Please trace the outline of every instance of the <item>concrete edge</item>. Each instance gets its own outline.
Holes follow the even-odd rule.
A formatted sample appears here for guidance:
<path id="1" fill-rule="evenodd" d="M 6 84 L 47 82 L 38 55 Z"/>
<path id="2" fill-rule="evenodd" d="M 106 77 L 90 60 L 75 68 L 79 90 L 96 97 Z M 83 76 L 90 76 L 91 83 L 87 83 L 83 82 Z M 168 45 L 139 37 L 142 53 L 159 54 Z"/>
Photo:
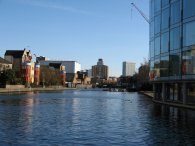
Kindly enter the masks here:
<path id="1" fill-rule="evenodd" d="M 140 91 L 139 93 L 151 98 L 154 103 L 162 104 L 170 106 L 172 106 L 180 108 L 184 108 L 188 109 L 195 110 L 195 106 L 191 105 L 184 105 L 179 103 L 167 102 L 160 101 L 156 100 L 153 99 L 153 92 L 149 92 L 145 91 L 147 92 L 143 91 Z"/>
<path id="2" fill-rule="evenodd" d="M 182 108 L 190 109 L 195 110 L 195 106 L 189 105 L 185 105 L 177 103 L 168 102 L 164 102 L 155 100 L 151 100 L 155 103 L 164 104 L 165 105 L 177 107 Z"/>
<path id="3" fill-rule="evenodd" d="M 151 91 L 139 91 L 138 93 L 142 94 L 152 99 L 154 95 L 152 94 L 155 94 Z"/>

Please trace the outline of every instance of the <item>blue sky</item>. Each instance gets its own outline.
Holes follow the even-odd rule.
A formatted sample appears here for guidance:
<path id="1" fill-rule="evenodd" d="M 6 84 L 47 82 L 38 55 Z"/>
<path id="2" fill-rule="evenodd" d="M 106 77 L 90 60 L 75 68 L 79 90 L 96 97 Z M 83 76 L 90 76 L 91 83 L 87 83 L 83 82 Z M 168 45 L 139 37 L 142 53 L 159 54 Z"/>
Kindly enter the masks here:
<path id="1" fill-rule="evenodd" d="M 135 9 L 129 3 L 134 2 L 148 17 L 149 5 L 149 0 L 0 0 L 0 56 L 3 57 L 6 50 L 9 49 L 21 49 L 25 48 L 30 49 L 33 54 L 45 56 L 51 59 L 68 60 L 74 60 L 79 62 L 83 69 L 89 69 L 93 65 L 97 63 L 98 58 L 102 58 L 104 60 L 104 64 L 109 66 L 109 74 L 113 76 L 120 76 L 122 73 L 122 62 L 127 61 L 136 62 L 136 68 L 139 68 L 141 62 L 143 62 L 144 58 L 148 58 L 149 38 L 149 25 Z"/>

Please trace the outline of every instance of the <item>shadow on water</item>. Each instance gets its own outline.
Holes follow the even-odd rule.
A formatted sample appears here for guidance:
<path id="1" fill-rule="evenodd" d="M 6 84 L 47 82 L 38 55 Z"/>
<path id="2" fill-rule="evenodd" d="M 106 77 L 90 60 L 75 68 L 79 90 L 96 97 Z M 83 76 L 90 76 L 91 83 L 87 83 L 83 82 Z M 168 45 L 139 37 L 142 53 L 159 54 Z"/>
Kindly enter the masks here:
<path id="1" fill-rule="evenodd" d="M 194 110 L 182 109 L 165 105 L 155 104 L 154 103 L 152 111 L 151 109 L 152 122 L 150 131 L 152 139 L 151 138 L 151 143 L 161 145 L 169 145 L 173 143 L 176 145 L 190 145 L 195 144 L 195 112 Z M 164 141 L 161 140 L 163 139 Z"/>

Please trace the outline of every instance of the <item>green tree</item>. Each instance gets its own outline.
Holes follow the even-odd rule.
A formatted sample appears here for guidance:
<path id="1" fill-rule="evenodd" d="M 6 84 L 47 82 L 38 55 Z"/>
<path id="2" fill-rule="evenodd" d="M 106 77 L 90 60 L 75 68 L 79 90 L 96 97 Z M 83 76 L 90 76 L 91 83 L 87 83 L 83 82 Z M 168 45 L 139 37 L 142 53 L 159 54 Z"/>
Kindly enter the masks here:
<path id="1" fill-rule="evenodd" d="M 15 81 L 16 77 L 15 72 L 12 70 L 11 69 L 7 70 L 1 71 L 0 78 L 0 82 L 3 84 L 15 84 L 16 80 Z"/>

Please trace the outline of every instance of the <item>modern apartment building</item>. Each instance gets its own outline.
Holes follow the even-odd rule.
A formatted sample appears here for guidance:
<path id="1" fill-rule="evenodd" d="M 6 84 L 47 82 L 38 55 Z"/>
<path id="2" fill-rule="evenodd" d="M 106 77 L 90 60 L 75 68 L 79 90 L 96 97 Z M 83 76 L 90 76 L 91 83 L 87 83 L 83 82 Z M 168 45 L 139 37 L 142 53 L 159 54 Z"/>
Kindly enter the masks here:
<path id="1" fill-rule="evenodd" d="M 150 0 L 150 80 L 153 82 L 155 94 L 155 99 L 165 101 L 172 101 L 184 104 L 195 104 L 195 0 Z"/>
<path id="2" fill-rule="evenodd" d="M 104 65 L 103 60 L 104 59 L 99 59 L 97 63 L 97 65 L 92 66 L 92 77 L 95 78 L 102 79 L 106 79 L 107 81 L 108 77 L 108 66 Z"/>
<path id="3" fill-rule="evenodd" d="M 133 76 L 135 73 L 135 63 L 130 62 L 126 62 L 126 61 L 122 63 L 122 76 Z"/>

